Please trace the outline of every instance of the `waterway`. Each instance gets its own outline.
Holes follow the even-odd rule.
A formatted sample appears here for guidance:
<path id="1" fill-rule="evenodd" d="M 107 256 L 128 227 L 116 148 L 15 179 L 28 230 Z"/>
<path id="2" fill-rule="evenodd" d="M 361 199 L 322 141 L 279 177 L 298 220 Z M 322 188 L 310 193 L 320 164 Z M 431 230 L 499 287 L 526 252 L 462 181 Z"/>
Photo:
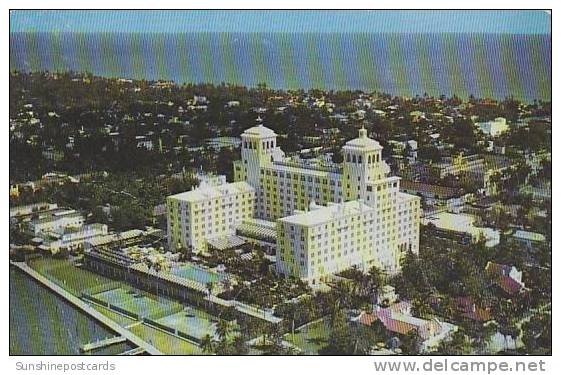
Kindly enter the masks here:
<path id="1" fill-rule="evenodd" d="M 226 83 L 256 87 L 260 82 L 277 89 L 307 89 L 379 91 L 401 96 L 428 95 L 456 95 L 466 99 L 469 95 L 502 99 L 508 95 L 531 103 L 534 99 L 551 100 L 551 35 L 530 34 L 428 33 L 306 33 L 298 32 L 276 33 L 142 33 L 10 32 L 10 70 L 31 71 L 83 71 L 106 77 L 122 77 L 153 80 L 158 79 L 173 80 L 178 83 Z"/>
<path id="2" fill-rule="evenodd" d="M 80 345 L 100 339 L 115 336 L 115 334 L 47 289 L 25 274 L 10 265 L 9 291 L 10 303 L 10 339 L 9 347 L 10 355 L 80 355 Z M 134 347 L 128 344 L 124 343 L 111 346 L 91 353 L 97 355 L 112 355 L 120 353 Z"/>

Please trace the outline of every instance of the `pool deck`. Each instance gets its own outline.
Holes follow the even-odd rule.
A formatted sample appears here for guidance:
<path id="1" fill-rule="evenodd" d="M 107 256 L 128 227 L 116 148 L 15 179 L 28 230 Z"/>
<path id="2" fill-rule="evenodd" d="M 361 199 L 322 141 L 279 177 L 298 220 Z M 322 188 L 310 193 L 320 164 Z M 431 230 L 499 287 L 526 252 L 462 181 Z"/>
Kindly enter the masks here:
<path id="1" fill-rule="evenodd" d="M 198 265 L 190 264 L 186 264 L 178 267 L 174 267 L 169 272 L 179 277 L 191 280 L 200 283 L 205 284 L 209 282 L 217 283 L 222 281 L 227 278 L 227 276 L 216 271 L 207 269 Z"/>
<path id="2" fill-rule="evenodd" d="M 162 355 L 163 353 L 153 346 L 132 333 L 107 317 L 80 299 L 49 280 L 31 268 L 24 262 L 16 262 L 10 261 L 10 264 L 16 267 L 27 274 L 52 291 L 91 317 L 97 320 L 107 327 L 114 331 L 138 347 L 144 349 L 148 354 L 155 355 Z"/>

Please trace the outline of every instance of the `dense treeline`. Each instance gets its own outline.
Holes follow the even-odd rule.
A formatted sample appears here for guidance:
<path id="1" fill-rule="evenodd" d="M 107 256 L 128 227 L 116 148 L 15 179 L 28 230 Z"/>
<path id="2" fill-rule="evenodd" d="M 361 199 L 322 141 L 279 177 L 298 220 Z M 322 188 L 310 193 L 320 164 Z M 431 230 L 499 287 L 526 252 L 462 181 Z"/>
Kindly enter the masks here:
<path id="1" fill-rule="evenodd" d="M 221 167 L 223 163 L 216 163 L 216 156 L 203 152 L 190 152 L 185 148 L 202 146 L 207 138 L 218 136 L 237 136 L 245 129 L 254 125 L 257 117 L 280 135 L 279 144 L 285 151 L 292 152 L 307 146 L 304 137 L 321 134 L 321 129 L 338 128 L 340 135 L 324 146 L 335 151 L 347 140 L 356 136 L 356 127 L 366 126 L 385 148 L 385 156 L 391 155 L 390 139 L 415 139 L 419 144 L 421 158 L 438 161 L 444 154 L 432 146 L 429 134 L 440 132 L 443 140 L 456 146 L 453 151 L 472 153 L 481 151 L 480 136 L 474 128 L 472 116 L 485 120 L 501 116 L 517 122 L 522 107 L 526 116 L 551 115 L 551 103 L 536 102 L 526 105 L 510 98 L 500 101 L 471 98 L 465 102 L 458 98 L 420 96 L 404 98 L 377 93 L 369 94 L 358 91 L 342 91 L 300 90 L 290 91 L 274 90 L 262 85 L 252 88 L 224 84 L 176 85 L 168 82 L 136 81 L 95 77 L 89 74 L 67 73 L 14 73 L 10 74 L 10 168 L 12 181 L 35 179 L 52 170 L 62 170 L 72 173 L 100 170 L 119 172 L 133 169 L 152 174 L 176 172 L 185 167 Z M 546 147 L 550 138 L 547 127 L 530 130 L 523 128 L 505 136 L 503 142 L 525 148 L 536 149 Z M 56 161 L 46 160 L 41 154 L 50 148 L 63 153 Z M 152 152 L 139 147 L 137 137 L 144 137 L 152 143 Z M 371 103 L 365 107 L 359 101 L 365 98 Z M 421 117 L 413 118 L 411 113 L 423 113 Z M 344 122 L 333 115 L 345 116 Z M 364 113 L 357 117 L 356 112 L 363 109 Z M 373 109 L 385 110 L 383 115 Z M 230 155 L 217 156 L 226 160 Z M 70 137 L 74 143 L 69 147 Z"/>

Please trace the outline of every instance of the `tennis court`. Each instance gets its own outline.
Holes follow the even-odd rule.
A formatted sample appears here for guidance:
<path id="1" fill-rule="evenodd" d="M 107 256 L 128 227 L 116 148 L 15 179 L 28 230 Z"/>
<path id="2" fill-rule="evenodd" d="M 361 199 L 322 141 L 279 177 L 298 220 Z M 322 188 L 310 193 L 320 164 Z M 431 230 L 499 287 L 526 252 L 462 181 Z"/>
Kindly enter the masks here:
<path id="1" fill-rule="evenodd" d="M 187 264 L 181 266 L 172 268 L 170 271 L 173 274 L 179 277 L 198 282 L 204 285 L 210 282 L 213 283 L 217 283 L 223 281 L 228 275 L 220 273 L 214 271 L 208 270 L 193 264 Z"/>
<path id="2" fill-rule="evenodd" d="M 216 335 L 216 325 L 217 319 L 199 310 L 192 308 L 187 308 L 186 310 L 158 319 L 156 322 L 182 332 L 199 340 L 203 337 L 208 334 L 212 336 Z"/>
<path id="3" fill-rule="evenodd" d="M 92 295 L 97 299 L 108 303 L 127 312 L 137 315 L 139 317 L 159 317 L 170 314 L 182 309 L 181 305 L 172 301 L 161 298 L 150 298 L 138 290 L 125 288 L 116 288 Z"/>

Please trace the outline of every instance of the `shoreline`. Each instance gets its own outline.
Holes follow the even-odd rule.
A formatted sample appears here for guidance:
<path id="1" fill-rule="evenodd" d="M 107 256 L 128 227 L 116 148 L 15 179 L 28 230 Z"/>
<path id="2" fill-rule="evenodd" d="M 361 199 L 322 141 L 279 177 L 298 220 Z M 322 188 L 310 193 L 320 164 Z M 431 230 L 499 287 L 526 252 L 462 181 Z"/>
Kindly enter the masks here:
<path id="1" fill-rule="evenodd" d="M 89 317 L 100 323 L 105 327 L 113 331 L 117 334 L 125 338 L 134 345 L 145 350 L 148 354 L 155 355 L 162 355 L 163 353 L 153 346 L 107 317 L 83 301 L 46 278 L 31 268 L 24 262 L 18 262 L 10 261 L 10 266 L 13 266 L 17 269 L 26 274 L 46 288 L 66 301 Z"/>

